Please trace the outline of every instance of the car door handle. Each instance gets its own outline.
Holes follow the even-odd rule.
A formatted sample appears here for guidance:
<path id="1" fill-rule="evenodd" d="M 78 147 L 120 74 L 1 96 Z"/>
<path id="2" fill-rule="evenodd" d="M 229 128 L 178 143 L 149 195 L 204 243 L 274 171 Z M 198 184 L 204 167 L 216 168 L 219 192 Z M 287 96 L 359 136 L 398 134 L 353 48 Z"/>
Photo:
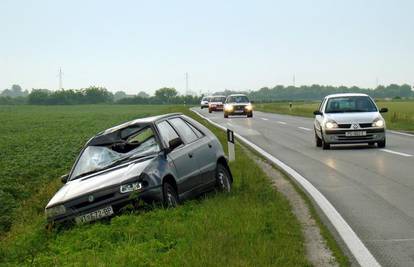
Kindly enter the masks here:
<path id="1" fill-rule="evenodd" d="M 189 158 L 192 158 L 193 156 L 193 154 L 192 153 L 188 153 Z"/>

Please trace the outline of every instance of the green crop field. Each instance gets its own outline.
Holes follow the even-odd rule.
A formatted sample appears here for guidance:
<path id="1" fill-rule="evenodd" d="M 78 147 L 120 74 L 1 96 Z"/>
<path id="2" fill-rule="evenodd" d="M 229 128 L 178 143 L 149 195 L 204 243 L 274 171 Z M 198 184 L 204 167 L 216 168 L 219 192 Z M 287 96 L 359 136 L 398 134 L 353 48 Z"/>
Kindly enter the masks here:
<path id="1" fill-rule="evenodd" d="M 305 254 L 301 225 L 292 213 L 288 201 L 270 186 L 270 182 L 259 167 L 246 157 L 240 156 L 230 165 L 235 178 L 234 191 L 230 194 L 211 193 L 202 198 L 186 202 L 174 210 L 155 207 L 138 211 L 129 211 L 108 221 L 50 231 L 46 231 L 43 210 L 48 200 L 61 185 L 58 177 L 68 172 L 83 144 L 94 134 L 106 128 L 135 118 L 179 110 L 189 112 L 185 108 L 174 106 L 135 106 L 97 105 L 90 106 L 0 106 L 0 221 L 0 266 L 59 266 L 63 265 L 78 266 L 111 266 L 115 265 L 132 266 L 265 266 L 310 266 Z M 213 129 L 224 144 L 225 134 Z M 237 145 L 236 152 L 241 155 L 241 148 Z"/>
<path id="2" fill-rule="evenodd" d="M 387 107 L 390 111 L 387 113 L 383 114 L 389 129 L 401 130 L 408 131 L 414 131 L 414 101 L 409 101 L 395 100 L 393 101 L 377 101 L 377 105 L 381 108 L 382 107 Z M 255 109 L 260 111 L 277 113 L 309 117 L 313 117 L 313 111 L 319 108 L 319 102 L 292 102 L 292 108 L 289 107 L 289 102 L 276 102 L 274 103 L 270 103 L 256 104 Z"/>

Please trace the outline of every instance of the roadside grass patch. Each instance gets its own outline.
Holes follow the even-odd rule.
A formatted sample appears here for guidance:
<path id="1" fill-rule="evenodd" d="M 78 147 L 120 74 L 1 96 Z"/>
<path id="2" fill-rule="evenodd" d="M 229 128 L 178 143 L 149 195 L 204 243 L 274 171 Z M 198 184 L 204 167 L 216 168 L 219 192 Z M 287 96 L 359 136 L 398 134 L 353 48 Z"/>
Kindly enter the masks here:
<path id="1" fill-rule="evenodd" d="M 12 173 L 19 177 L 13 182 L 27 184 L 18 191 L 24 195 L 16 199 L 16 207 L 11 228 L 0 240 L 0 265 L 11 266 L 66 266 L 165 266 L 311 266 L 305 255 L 304 241 L 300 225 L 293 213 L 287 200 L 270 186 L 270 182 L 258 165 L 243 155 L 243 150 L 236 144 L 237 160 L 230 165 L 234 178 L 233 191 L 229 194 L 212 192 L 192 201 L 188 201 L 175 209 L 154 208 L 149 210 L 127 213 L 116 217 L 111 220 L 71 227 L 60 230 L 47 231 L 44 226 L 43 207 L 59 186 L 58 176 L 68 171 L 81 147 L 89 137 L 101 130 L 131 119 L 157 113 L 180 111 L 190 113 L 182 107 L 121 106 L 29 107 L 14 107 L 7 111 L 0 109 L 0 113 L 8 112 L 12 119 L 1 121 L 7 129 L 13 130 L 14 135 L 1 133 L 5 139 L 0 139 L 0 147 L 9 148 L 11 158 L 1 158 L 1 166 L 5 166 L 18 159 Z M 14 188 L 8 183 L 14 181 L 9 168 L 1 173 L 0 182 L 5 188 Z M 226 147 L 224 132 L 207 125 L 218 136 L 224 147 Z M 20 154 L 12 151 L 9 143 L 11 139 L 23 142 L 14 144 L 20 146 Z M 29 176 L 24 168 L 30 162 L 36 166 Z M 32 147 L 25 138 L 20 139 L 21 135 L 32 137 Z M 35 123 L 33 127 L 24 128 L 30 121 Z M 44 127 L 35 127 L 40 123 Z M 3 181 L 3 176 L 9 177 Z"/>

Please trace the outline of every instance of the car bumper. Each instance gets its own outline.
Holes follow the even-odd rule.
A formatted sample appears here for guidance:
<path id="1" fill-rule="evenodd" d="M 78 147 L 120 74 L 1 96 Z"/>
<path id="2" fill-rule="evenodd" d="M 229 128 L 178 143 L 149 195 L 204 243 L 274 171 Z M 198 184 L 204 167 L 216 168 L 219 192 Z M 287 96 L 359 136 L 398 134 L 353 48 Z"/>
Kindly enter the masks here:
<path id="1" fill-rule="evenodd" d="M 253 110 L 249 110 L 243 109 L 245 110 L 234 110 L 230 111 L 226 110 L 224 112 L 228 115 L 245 115 L 252 114 L 253 112 Z"/>
<path id="2" fill-rule="evenodd" d="M 102 192 L 95 193 L 93 194 L 106 196 L 110 195 L 112 196 L 102 200 L 97 200 L 96 203 L 91 203 L 80 207 L 84 202 L 81 198 L 73 200 L 68 201 L 68 203 L 63 203 L 67 209 L 66 213 L 55 217 L 47 218 L 47 222 L 52 224 L 69 223 L 74 223 L 76 217 L 101 209 L 107 207 L 111 205 L 115 215 L 121 211 L 126 205 L 134 203 L 138 200 L 142 200 L 147 203 L 156 202 L 162 202 L 162 186 L 156 186 L 147 189 L 138 193 L 136 198 L 132 198 L 130 195 L 137 192 L 123 194 L 119 192 L 119 187 L 116 187 L 116 190 L 106 190 Z"/>
<path id="3" fill-rule="evenodd" d="M 340 130 L 325 130 L 324 135 L 323 133 L 323 138 L 326 143 L 333 144 L 341 144 L 356 143 L 360 143 L 377 142 L 385 140 L 385 129 L 364 129 L 352 130 L 342 129 Z M 359 131 L 363 131 L 367 132 L 365 136 L 346 136 L 346 132 L 356 132 Z"/>
<path id="4" fill-rule="evenodd" d="M 213 106 L 209 107 L 210 110 L 215 111 L 223 111 L 224 109 L 224 107 L 222 106 Z"/>

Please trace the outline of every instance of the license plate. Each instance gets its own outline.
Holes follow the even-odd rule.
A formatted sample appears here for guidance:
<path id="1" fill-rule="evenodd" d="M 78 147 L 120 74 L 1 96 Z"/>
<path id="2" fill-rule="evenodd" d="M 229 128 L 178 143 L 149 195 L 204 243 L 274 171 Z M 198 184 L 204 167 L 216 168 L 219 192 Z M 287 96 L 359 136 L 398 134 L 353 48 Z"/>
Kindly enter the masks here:
<path id="1" fill-rule="evenodd" d="M 243 110 L 236 110 L 233 112 L 238 113 L 243 113 L 245 111 Z"/>
<path id="2" fill-rule="evenodd" d="M 347 132 L 344 134 L 348 137 L 362 136 L 366 136 L 366 131 L 353 131 L 351 132 Z"/>
<path id="3" fill-rule="evenodd" d="M 79 216 L 75 218 L 76 223 L 80 224 L 97 220 L 102 218 L 107 217 L 113 214 L 114 214 L 112 206 L 110 206 L 103 208 L 80 216 Z"/>

